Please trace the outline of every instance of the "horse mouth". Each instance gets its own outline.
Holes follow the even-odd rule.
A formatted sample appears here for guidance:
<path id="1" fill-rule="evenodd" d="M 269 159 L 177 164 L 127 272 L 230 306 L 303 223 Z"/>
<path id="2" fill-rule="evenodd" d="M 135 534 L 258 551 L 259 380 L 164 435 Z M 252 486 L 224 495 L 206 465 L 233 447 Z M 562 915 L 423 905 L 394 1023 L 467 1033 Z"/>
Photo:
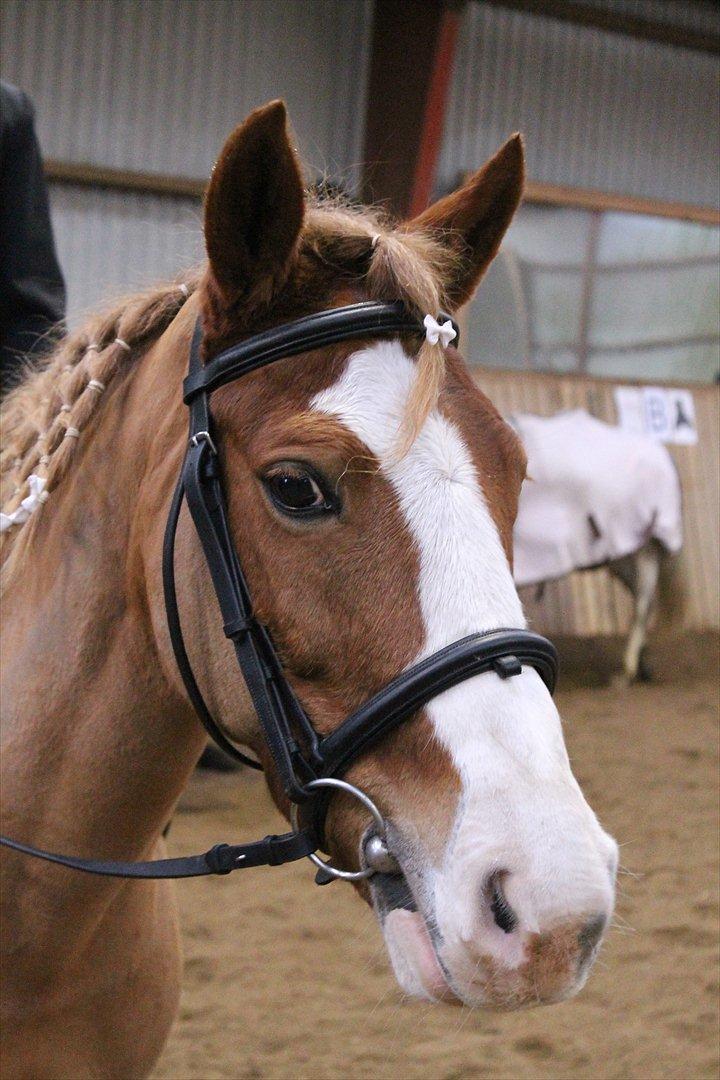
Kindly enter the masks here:
<path id="1" fill-rule="evenodd" d="M 461 1004 L 461 1000 L 450 984 L 448 975 L 439 957 L 436 945 L 437 934 L 421 912 L 409 883 L 404 874 L 375 873 L 370 880 L 373 903 L 382 927 L 387 947 L 396 977 L 402 989 L 413 996 L 429 1000 Z"/>

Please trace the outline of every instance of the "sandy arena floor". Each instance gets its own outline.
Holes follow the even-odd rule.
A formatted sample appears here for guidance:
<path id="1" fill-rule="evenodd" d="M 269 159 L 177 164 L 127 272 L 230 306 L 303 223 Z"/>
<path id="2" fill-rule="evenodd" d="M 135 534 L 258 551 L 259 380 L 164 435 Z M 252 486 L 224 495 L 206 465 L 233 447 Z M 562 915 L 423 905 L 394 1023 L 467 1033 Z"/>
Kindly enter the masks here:
<path id="1" fill-rule="evenodd" d="M 518 1014 L 499 1015 L 403 1001 L 391 973 L 373 916 L 348 885 L 315 888 L 310 865 L 300 864 L 178 886 L 187 956 L 181 1015 L 154 1076 L 179 1080 L 226 1078 L 429 1080 L 618 1078 L 636 1080 L 715 1078 L 718 1074 L 717 681 L 704 678 L 685 676 L 671 683 L 671 669 L 658 684 L 623 691 L 606 688 L 571 687 L 558 694 L 574 769 L 593 807 L 621 844 L 626 874 L 621 875 L 617 922 L 585 991 L 570 1003 Z M 240 841 L 283 829 L 260 780 L 250 774 L 222 775 L 197 773 L 173 826 L 171 849 L 188 854 L 220 840 Z"/>

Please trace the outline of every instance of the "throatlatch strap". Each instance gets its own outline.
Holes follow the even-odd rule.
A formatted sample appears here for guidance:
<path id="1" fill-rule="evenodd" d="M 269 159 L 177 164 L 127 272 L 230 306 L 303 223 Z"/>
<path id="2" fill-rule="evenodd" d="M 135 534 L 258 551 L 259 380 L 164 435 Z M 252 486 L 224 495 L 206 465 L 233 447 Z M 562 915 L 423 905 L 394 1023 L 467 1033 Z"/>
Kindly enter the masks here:
<path id="1" fill-rule="evenodd" d="M 178 521 L 184 495 L 184 490 L 181 476 L 175 490 L 169 513 L 164 539 L 162 571 L 167 621 L 175 660 L 190 701 L 207 733 L 224 752 L 252 769 L 262 770 L 261 764 L 238 749 L 228 739 L 212 717 L 195 678 L 185 646 L 176 594 L 174 568 L 174 545 Z"/>
<path id="2" fill-rule="evenodd" d="M 235 747 L 218 726 L 208 708 L 197 683 L 185 646 L 180 618 L 175 581 L 174 560 L 175 539 L 179 517 L 185 492 L 183 478 L 184 466 L 183 462 L 169 511 L 164 537 L 162 560 L 162 575 L 167 622 L 174 655 L 186 691 L 201 723 L 210 737 L 228 755 L 253 769 L 260 770 L 262 765 Z M 210 419 L 207 399 L 196 403 L 190 423 L 198 423 L 197 430 L 209 433 Z M 197 320 L 194 330 L 190 353 L 190 371 L 200 366 L 200 350 L 202 342 L 202 323 Z"/>

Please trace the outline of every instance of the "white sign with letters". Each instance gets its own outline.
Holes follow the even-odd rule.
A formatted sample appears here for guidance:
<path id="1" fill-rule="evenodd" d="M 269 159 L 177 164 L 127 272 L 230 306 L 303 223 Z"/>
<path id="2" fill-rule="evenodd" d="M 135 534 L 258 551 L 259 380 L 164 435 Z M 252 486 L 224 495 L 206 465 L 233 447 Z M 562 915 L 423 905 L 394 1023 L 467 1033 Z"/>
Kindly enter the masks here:
<path id="1" fill-rule="evenodd" d="M 618 417 L 618 425 L 626 431 L 647 436 L 661 442 L 688 445 L 696 444 L 698 440 L 694 403 L 691 390 L 649 386 L 643 387 L 615 386 L 614 394 Z"/>

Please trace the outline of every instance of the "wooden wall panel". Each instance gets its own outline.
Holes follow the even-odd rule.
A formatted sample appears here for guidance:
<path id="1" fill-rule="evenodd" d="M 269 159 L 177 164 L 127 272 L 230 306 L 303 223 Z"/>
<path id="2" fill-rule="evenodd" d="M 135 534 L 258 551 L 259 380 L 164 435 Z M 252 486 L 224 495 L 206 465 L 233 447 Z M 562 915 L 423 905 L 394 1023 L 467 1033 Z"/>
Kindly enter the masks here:
<path id="1" fill-rule="evenodd" d="M 698 439 L 696 446 L 668 446 L 680 475 L 683 497 L 684 546 L 679 559 L 679 578 L 685 593 L 684 611 L 677 618 L 677 630 L 720 629 L 720 387 L 694 385 L 690 388 L 695 404 Z M 540 598 L 535 587 L 521 590 L 529 620 L 536 629 L 549 633 L 587 636 L 626 633 L 632 609 L 626 591 L 603 570 L 571 574 L 565 579 L 547 584 Z M 504 415 L 525 411 L 548 417 L 564 409 L 583 408 L 593 415 L 614 425 L 617 421 L 613 390 L 619 382 L 582 376 L 476 369 L 476 381 Z"/>

